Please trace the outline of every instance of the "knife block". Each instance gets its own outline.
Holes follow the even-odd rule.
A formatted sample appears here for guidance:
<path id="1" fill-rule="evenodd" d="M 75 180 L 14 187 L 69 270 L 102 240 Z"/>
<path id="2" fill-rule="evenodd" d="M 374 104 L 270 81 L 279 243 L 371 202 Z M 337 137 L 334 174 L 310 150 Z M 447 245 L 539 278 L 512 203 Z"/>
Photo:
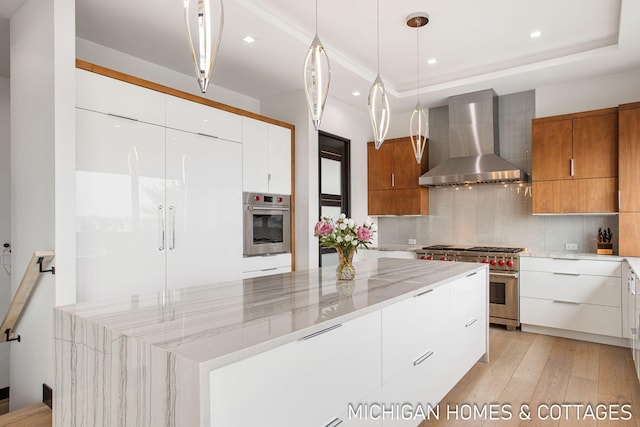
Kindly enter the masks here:
<path id="1" fill-rule="evenodd" d="M 613 243 L 611 242 L 607 242 L 605 243 L 601 242 L 597 242 L 597 254 L 606 255 L 613 255 Z"/>

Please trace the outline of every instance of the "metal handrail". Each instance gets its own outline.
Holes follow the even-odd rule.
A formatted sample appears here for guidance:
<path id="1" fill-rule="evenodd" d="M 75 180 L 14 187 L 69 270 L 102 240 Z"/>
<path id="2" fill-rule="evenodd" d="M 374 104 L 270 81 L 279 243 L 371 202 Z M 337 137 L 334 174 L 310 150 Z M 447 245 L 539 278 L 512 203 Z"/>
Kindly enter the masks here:
<path id="1" fill-rule="evenodd" d="M 52 250 L 38 251 L 34 252 L 27 266 L 24 274 L 5 317 L 0 327 L 0 342 L 16 341 L 20 342 L 20 335 L 15 335 L 14 329 L 28 301 L 29 297 L 39 278 L 41 273 L 45 273 L 49 272 L 55 275 L 55 267 L 45 270 L 43 268 L 43 263 L 52 261 L 56 253 Z"/>

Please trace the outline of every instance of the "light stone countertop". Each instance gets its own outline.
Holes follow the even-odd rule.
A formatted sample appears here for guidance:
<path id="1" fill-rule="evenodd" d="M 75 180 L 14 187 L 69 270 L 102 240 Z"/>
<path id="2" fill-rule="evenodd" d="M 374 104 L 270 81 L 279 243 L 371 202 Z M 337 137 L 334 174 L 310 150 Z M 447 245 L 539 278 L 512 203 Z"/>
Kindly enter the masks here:
<path id="1" fill-rule="evenodd" d="M 571 251 L 553 251 L 530 249 L 525 252 L 519 253 L 519 257 L 529 257 L 552 258 L 577 259 L 592 260 L 600 261 L 604 260 L 617 261 L 622 261 L 626 258 L 615 255 L 600 255 L 593 253 L 582 253 Z"/>
<path id="2" fill-rule="evenodd" d="M 370 247 L 369 250 L 390 251 L 403 251 L 414 252 L 422 249 L 425 245 L 414 245 L 392 244 L 380 244 L 376 247 Z"/>
<path id="3" fill-rule="evenodd" d="M 432 286 L 438 286 L 474 271 L 487 271 L 487 265 L 463 263 L 449 263 L 382 258 L 355 263 L 356 279 L 350 285 L 354 287 L 350 293 L 343 282 L 337 282 L 334 267 L 290 273 L 212 285 L 194 287 L 97 303 L 86 303 L 56 308 L 56 337 L 68 336 L 70 330 L 82 323 L 84 328 L 103 331 L 114 339 L 119 336 L 157 348 L 199 365 L 200 369 L 210 370 L 299 339 L 307 335 L 378 309 L 409 297 L 417 290 Z"/>

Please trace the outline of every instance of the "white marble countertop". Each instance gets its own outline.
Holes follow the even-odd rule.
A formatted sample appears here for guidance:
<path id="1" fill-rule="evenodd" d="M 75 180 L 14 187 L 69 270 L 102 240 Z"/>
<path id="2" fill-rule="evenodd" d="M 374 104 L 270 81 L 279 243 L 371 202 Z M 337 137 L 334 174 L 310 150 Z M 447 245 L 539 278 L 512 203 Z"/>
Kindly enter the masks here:
<path id="1" fill-rule="evenodd" d="M 382 258 L 356 263 L 356 279 L 352 282 L 337 282 L 333 267 L 238 281 L 169 291 L 147 296 L 133 296 L 129 298 L 99 303 L 87 303 L 57 308 L 57 328 L 68 329 L 67 322 L 83 322 L 86 328 L 108 331 L 114 340 L 118 335 L 163 350 L 200 366 L 201 371 L 213 369 L 270 349 L 409 297 L 417 290 L 440 285 L 474 271 L 488 270 L 485 264 L 449 263 Z"/>
<path id="2" fill-rule="evenodd" d="M 593 253 L 583 253 L 571 251 L 553 251 L 530 249 L 525 252 L 518 253 L 520 257 L 529 257 L 552 258 L 578 259 L 591 260 L 599 260 L 622 261 L 626 258 L 615 255 L 600 255 Z"/>
<path id="3" fill-rule="evenodd" d="M 392 244 L 380 244 L 376 247 L 368 248 L 372 250 L 387 251 L 403 251 L 414 252 L 422 249 L 425 245 L 414 245 Z"/>

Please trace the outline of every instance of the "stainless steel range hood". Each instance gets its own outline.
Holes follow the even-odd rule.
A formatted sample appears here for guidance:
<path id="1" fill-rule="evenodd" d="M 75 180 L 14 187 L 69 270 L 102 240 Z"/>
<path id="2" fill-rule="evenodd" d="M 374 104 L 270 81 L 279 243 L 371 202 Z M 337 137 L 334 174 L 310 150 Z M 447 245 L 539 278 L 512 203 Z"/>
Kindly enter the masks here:
<path id="1" fill-rule="evenodd" d="M 452 97 L 449 98 L 449 158 L 424 174 L 419 179 L 419 185 L 426 186 L 459 185 L 486 183 L 525 182 L 528 178 L 526 173 L 499 156 L 498 107 L 498 97 L 493 89 L 481 91 Z"/>

